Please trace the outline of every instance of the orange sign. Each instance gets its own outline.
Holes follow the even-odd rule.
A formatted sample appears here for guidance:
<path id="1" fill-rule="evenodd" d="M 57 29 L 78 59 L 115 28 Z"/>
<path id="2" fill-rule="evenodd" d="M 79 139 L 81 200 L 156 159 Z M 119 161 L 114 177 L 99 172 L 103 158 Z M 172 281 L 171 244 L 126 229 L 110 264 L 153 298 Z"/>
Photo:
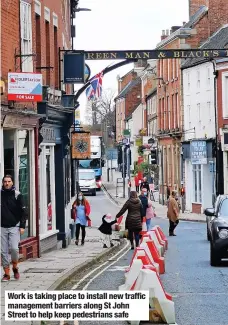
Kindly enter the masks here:
<path id="1" fill-rule="evenodd" d="M 90 132 L 74 132 L 76 133 L 72 133 L 72 159 L 76 159 L 81 160 L 91 159 L 91 147 Z"/>

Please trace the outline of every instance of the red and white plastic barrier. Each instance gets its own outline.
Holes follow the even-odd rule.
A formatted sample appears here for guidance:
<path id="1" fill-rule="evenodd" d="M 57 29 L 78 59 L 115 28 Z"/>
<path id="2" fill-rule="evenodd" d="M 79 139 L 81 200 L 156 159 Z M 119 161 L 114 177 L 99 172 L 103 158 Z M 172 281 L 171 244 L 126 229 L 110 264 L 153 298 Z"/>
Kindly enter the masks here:
<path id="1" fill-rule="evenodd" d="M 141 230 L 140 235 L 143 235 L 147 233 L 146 218 L 146 217 L 143 218 L 142 227 L 142 232 Z"/>
<path id="2" fill-rule="evenodd" d="M 159 274 L 165 274 L 165 261 L 164 254 L 168 247 L 168 241 L 161 228 L 158 226 L 153 227 L 151 231 L 146 232 L 143 225 L 142 236 L 140 246 L 135 249 L 132 258 L 130 265 L 127 269 L 125 275 L 125 284 L 119 287 L 119 290 L 149 290 L 151 311 L 153 314 L 153 308 L 160 316 L 160 320 L 168 324 L 175 324 L 175 314 L 174 303 L 172 300 L 172 296 L 165 292 Z M 136 325 L 140 324 L 140 321 L 132 321 L 131 324 Z"/>

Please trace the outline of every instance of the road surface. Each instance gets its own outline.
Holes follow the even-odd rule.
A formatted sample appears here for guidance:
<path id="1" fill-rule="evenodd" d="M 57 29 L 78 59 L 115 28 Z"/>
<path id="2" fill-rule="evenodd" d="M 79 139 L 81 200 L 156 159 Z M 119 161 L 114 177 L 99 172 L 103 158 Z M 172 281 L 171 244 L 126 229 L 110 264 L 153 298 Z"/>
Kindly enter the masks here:
<path id="1" fill-rule="evenodd" d="M 166 273 L 161 278 L 166 291 L 172 295 L 175 303 L 176 321 L 178 325 L 228 325 L 228 264 L 224 263 L 222 267 L 211 267 L 209 263 L 209 244 L 206 238 L 206 225 L 202 223 L 181 221 L 176 231 L 177 237 L 169 237 L 169 248 L 165 256 L 166 264 Z M 129 265 L 133 252 L 129 250 L 126 254 L 93 280 L 86 289 L 87 290 L 118 290 L 119 285 L 123 284 L 124 280 L 124 269 Z M 90 198 L 91 200 L 94 222 L 99 224 L 100 216 L 107 209 L 112 213 L 117 212 L 118 208 L 108 200 L 104 193 L 100 192 L 97 197 Z M 156 218 L 152 223 L 160 225 L 167 235 L 168 221 Z M 107 322 L 88 322 L 79 322 L 86 325 L 99 324 L 107 324 Z M 124 325 L 128 323 L 119 321 L 117 325 Z M 117 322 L 108 322 L 108 325 L 117 324 Z"/>

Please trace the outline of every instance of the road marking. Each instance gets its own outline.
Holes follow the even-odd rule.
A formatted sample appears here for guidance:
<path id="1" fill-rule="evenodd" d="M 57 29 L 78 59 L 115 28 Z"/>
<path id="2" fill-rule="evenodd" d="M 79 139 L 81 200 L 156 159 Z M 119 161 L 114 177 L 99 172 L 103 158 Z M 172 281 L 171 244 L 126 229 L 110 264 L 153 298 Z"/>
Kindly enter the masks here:
<path id="1" fill-rule="evenodd" d="M 84 290 L 86 290 L 91 283 L 100 275 L 103 273 L 109 268 L 116 263 L 125 255 L 129 252 L 130 248 L 130 247 L 129 248 L 127 251 L 126 251 L 113 262 L 99 272 L 91 279 L 89 281 L 83 289 Z M 123 248 L 120 252 L 124 250 L 123 249 L 125 249 L 125 247 L 130 246 L 129 243 L 127 241 L 127 245 Z M 103 264 L 103 265 L 107 264 L 107 262 Z"/>
<path id="2" fill-rule="evenodd" d="M 108 271 L 112 272 L 119 271 L 125 272 L 126 270 L 129 266 L 129 265 L 125 266 L 115 266 Z"/>
<path id="3" fill-rule="evenodd" d="M 110 262 L 108 261 L 106 262 L 105 262 L 96 268 L 94 269 L 83 277 L 75 286 L 73 286 L 71 290 L 74 290 L 78 288 L 81 283 L 85 281 L 88 277 L 96 271 L 103 267 L 104 266 Z M 112 259 L 115 259 L 116 255 L 117 256 L 129 246 L 129 244 L 127 240 L 125 238 L 126 244 L 118 253 L 113 256 L 112 255 Z M 130 246 L 129 248 L 124 254 L 120 256 L 120 258 L 117 258 L 114 262 L 107 266 L 109 267 L 116 263 L 123 256 L 130 250 Z M 103 271 L 97 274 L 97 275 L 88 282 L 88 285 L 92 282 L 91 280 L 94 280 L 97 276 L 103 272 Z M 83 289 L 84 290 L 89 286 L 85 286 Z M 106 269 L 105 267 L 104 272 Z"/>

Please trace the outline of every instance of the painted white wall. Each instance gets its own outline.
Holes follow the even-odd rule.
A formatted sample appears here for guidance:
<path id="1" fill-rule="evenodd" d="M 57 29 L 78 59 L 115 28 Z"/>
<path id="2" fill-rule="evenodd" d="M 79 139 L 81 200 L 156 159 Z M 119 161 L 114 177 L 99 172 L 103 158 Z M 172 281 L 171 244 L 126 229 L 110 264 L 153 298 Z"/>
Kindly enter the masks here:
<path id="1" fill-rule="evenodd" d="M 195 67 L 193 67 L 183 70 L 183 85 L 184 89 L 183 93 L 184 107 L 184 131 L 191 129 L 195 127 L 195 135 L 193 129 L 185 134 L 185 140 L 196 138 L 203 138 L 207 135 L 207 138 L 211 138 L 215 137 L 215 129 L 214 106 L 214 83 L 213 68 L 213 64 L 209 62 L 210 63 L 205 63 Z"/>

